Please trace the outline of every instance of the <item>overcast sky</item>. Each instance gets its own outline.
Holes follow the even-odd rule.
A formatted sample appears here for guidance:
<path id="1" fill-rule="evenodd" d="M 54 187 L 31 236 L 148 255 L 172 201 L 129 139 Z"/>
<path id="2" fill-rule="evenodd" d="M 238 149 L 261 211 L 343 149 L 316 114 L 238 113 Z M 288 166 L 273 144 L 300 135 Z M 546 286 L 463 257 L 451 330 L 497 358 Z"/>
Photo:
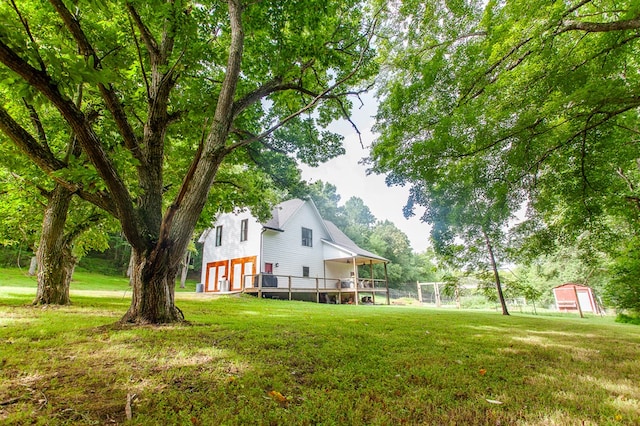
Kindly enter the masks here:
<path id="1" fill-rule="evenodd" d="M 416 210 L 417 215 L 409 219 L 404 218 L 402 210 L 408 198 L 408 188 L 395 186 L 391 187 L 386 187 L 384 175 L 367 175 L 365 166 L 359 164 L 359 160 L 368 155 L 368 149 L 374 139 L 371 130 L 374 121 L 375 107 L 370 100 L 369 105 L 359 110 L 354 111 L 353 120 L 362 134 L 364 150 L 361 145 L 357 135 L 351 124 L 345 121 L 338 124 L 331 129 L 344 136 L 344 143 L 346 154 L 314 168 L 304 165 L 300 165 L 303 179 L 313 182 L 319 180 L 330 183 L 336 186 L 337 192 L 341 197 L 341 205 L 353 196 L 361 198 L 371 211 L 377 220 L 390 220 L 409 237 L 414 252 L 422 252 L 427 248 L 430 227 L 417 219 L 421 214 L 421 210 Z"/>

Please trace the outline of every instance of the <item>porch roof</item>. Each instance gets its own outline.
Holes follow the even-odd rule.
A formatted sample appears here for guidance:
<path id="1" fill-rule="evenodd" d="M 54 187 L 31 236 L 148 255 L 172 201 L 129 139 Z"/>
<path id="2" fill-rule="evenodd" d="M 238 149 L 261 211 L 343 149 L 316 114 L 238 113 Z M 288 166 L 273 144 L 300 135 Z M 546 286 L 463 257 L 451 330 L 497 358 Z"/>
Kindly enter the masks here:
<path id="1" fill-rule="evenodd" d="M 355 259 L 355 264 L 382 263 L 388 263 L 389 260 L 369 251 L 361 248 L 339 229 L 336 225 L 324 219 L 324 223 L 329 233 L 330 239 L 322 239 L 323 243 L 335 248 L 332 255 L 324 260 L 331 261 L 349 263 Z"/>

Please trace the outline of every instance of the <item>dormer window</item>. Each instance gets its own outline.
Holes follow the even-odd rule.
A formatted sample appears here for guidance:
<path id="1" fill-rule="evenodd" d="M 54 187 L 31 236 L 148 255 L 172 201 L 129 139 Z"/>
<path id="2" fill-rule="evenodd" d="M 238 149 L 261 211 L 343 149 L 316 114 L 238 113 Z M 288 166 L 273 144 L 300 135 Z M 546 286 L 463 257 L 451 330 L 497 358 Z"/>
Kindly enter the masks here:
<path id="1" fill-rule="evenodd" d="M 312 247 L 312 240 L 313 242 L 312 234 L 312 230 L 307 228 L 302 227 L 302 246 L 311 247 Z"/>

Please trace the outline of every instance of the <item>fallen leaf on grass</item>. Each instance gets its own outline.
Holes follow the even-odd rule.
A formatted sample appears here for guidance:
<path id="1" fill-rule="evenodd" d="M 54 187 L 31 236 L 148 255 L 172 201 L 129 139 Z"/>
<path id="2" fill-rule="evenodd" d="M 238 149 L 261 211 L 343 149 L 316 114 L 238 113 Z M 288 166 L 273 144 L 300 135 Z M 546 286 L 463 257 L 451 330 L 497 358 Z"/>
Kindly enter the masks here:
<path id="1" fill-rule="evenodd" d="M 268 391 L 268 395 L 281 405 L 285 405 L 288 403 L 288 399 L 284 395 L 279 392 L 275 390 Z"/>
<path id="2" fill-rule="evenodd" d="M 486 401 L 492 404 L 496 404 L 499 405 L 503 404 L 503 402 L 496 400 L 490 399 L 486 399 Z"/>
<path id="3" fill-rule="evenodd" d="M 482 376 L 486 375 L 487 370 L 485 369 L 480 369 L 479 372 L 480 375 Z"/>

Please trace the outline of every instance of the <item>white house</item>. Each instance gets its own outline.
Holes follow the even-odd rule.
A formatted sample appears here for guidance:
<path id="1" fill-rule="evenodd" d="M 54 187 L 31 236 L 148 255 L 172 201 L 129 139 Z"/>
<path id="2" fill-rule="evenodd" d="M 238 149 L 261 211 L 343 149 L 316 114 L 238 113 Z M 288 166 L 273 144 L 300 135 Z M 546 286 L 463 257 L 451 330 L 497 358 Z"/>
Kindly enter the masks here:
<path id="1" fill-rule="evenodd" d="M 286 295 L 292 300 L 294 294 L 304 298 L 312 297 L 319 301 L 354 302 L 375 302 L 376 293 L 383 292 L 388 300 L 388 287 L 386 279 L 373 279 L 373 264 L 383 263 L 386 271 L 388 260 L 359 247 L 331 222 L 323 220 L 312 200 L 291 199 L 280 204 L 273 209 L 271 218 L 266 223 L 261 223 L 247 211 L 219 215 L 212 227 L 203 233 L 199 241 L 203 244 L 203 263 L 201 280 L 204 292 L 241 292 L 256 293 L 260 296 L 278 297 Z M 370 265 L 368 277 L 360 277 L 357 268 L 362 265 Z"/>

